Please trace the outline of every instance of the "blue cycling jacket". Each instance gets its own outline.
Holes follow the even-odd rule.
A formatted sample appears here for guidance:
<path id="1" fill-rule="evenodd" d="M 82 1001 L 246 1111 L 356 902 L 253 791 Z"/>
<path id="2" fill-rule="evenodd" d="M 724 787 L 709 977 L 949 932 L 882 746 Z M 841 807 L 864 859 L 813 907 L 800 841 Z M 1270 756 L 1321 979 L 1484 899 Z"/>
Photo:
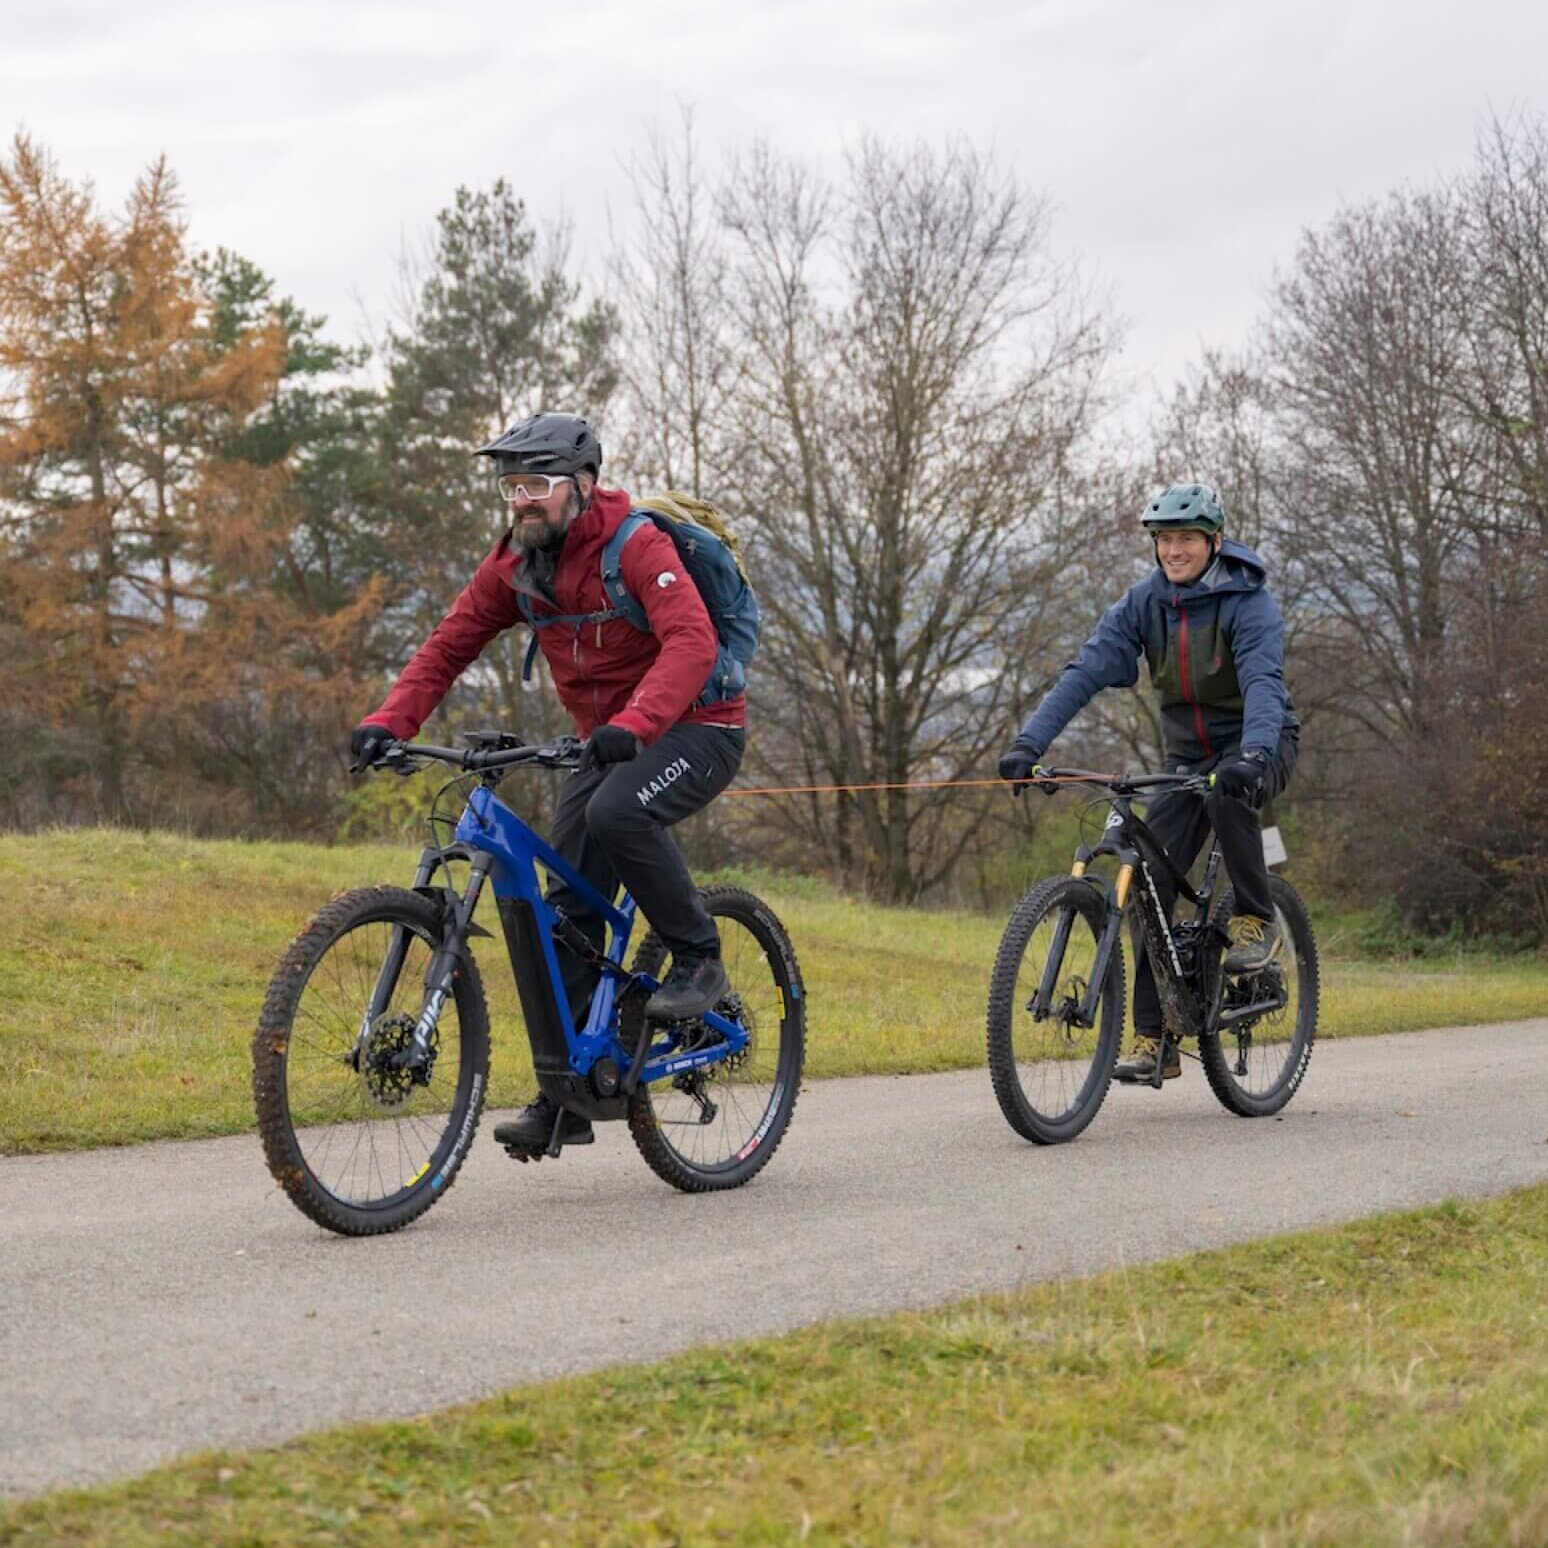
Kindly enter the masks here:
<path id="1" fill-rule="evenodd" d="M 1091 697 L 1103 688 L 1132 686 L 1138 681 L 1140 657 L 1146 658 L 1160 702 L 1167 759 L 1190 763 L 1205 762 L 1236 746 L 1273 754 L 1283 733 L 1300 727 L 1283 676 L 1283 618 L 1265 583 L 1265 563 L 1250 549 L 1228 538 L 1204 574 L 1194 584 L 1178 587 L 1157 567 L 1104 614 L 1093 633 L 1030 717 L 1016 741 L 1039 758 Z"/>

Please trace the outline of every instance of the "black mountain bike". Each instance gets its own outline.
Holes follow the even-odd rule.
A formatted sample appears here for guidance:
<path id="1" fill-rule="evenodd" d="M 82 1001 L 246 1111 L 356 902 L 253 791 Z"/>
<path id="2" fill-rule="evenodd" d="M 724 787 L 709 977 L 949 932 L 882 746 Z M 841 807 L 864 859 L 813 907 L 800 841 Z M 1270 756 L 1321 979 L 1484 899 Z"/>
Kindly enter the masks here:
<path id="1" fill-rule="evenodd" d="M 1223 971 L 1233 900 L 1230 889 L 1213 896 L 1221 861 L 1218 843 L 1212 845 L 1200 886 L 1195 889 L 1132 807 L 1135 799 L 1162 789 L 1207 793 L 1214 776 L 1195 774 L 1122 777 L 1079 770 L 1042 770 L 1049 780 L 1101 788 L 1112 798 L 1101 843 L 1079 846 L 1071 875 L 1047 878 L 1030 889 L 1017 906 L 1002 939 L 992 976 L 987 1021 L 988 1061 L 997 1098 L 1010 1125 L 1028 1140 L 1047 1145 L 1073 1139 L 1091 1122 L 1106 1096 L 1122 1041 L 1125 1007 L 1123 956 L 1119 937 L 1125 910 L 1136 916 L 1139 939 L 1152 964 L 1163 1017 L 1163 1045 L 1152 1084 L 1159 1087 L 1165 1058 L 1186 1039 L 1197 1039 L 1199 1057 L 1216 1098 L 1232 1113 L 1249 1118 L 1277 1113 L 1289 1102 L 1304 1077 L 1316 1034 L 1319 983 L 1317 950 L 1307 911 L 1295 888 L 1272 872 L 1269 886 L 1284 944 L 1270 965 L 1251 975 L 1229 976 Z M 1193 918 L 1175 924 L 1164 915 L 1153 878 L 1165 873 L 1193 909 Z M 1087 868 L 1103 855 L 1118 861 L 1116 876 L 1104 885 Z"/>

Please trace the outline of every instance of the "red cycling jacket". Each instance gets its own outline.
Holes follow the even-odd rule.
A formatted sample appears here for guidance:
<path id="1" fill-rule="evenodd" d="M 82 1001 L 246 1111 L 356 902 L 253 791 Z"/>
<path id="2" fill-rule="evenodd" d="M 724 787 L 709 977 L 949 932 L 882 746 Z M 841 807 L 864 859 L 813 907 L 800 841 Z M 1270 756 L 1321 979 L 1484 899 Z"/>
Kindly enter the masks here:
<path id="1" fill-rule="evenodd" d="M 718 639 L 701 597 L 668 536 L 646 524 L 624 544 L 620 558 L 621 578 L 646 612 L 651 632 L 643 633 L 621 617 L 599 624 L 551 624 L 536 633 L 560 698 L 583 737 L 607 722 L 625 728 L 649 745 L 678 722 L 744 726 L 745 697 L 696 707 L 717 657 Z M 527 577 L 522 553 L 508 530 L 477 570 L 452 607 L 402 671 L 381 707 L 363 722 L 383 726 L 398 740 L 413 737 L 461 673 L 500 632 L 524 620 L 517 592 L 526 592 L 536 614 L 588 614 L 610 607 L 601 583 L 602 548 L 632 508 L 626 492 L 597 488 L 587 509 L 571 524 L 553 574 L 557 607 Z"/>

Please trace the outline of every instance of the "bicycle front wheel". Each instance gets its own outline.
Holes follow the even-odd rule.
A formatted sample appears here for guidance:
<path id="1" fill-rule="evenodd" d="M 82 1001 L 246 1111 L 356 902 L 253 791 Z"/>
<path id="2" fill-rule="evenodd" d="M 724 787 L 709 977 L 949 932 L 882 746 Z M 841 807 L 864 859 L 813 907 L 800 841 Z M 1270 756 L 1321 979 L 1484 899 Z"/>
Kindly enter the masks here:
<path id="1" fill-rule="evenodd" d="M 253 1089 L 260 1133 L 271 1173 L 299 1209 L 318 1224 L 345 1235 L 374 1235 L 397 1230 L 426 1210 L 452 1185 L 480 1119 L 488 1080 L 489 1031 L 486 1000 L 475 962 L 464 956 L 432 1038 L 429 1070 L 415 1073 L 395 1066 L 394 1057 L 409 1046 L 422 1010 L 426 972 L 440 942 L 439 912 L 433 901 L 401 888 L 377 887 L 347 892 L 326 905 L 288 947 L 271 981 L 253 1043 Z M 390 953 L 399 966 L 384 1008 L 365 1026 L 373 992 Z"/>
<path id="2" fill-rule="evenodd" d="M 987 1022 L 988 1063 L 996 1096 L 1007 1121 L 1022 1136 L 1041 1145 L 1074 1139 L 1090 1122 L 1104 1101 L 1120 1046 L 1124 1013 L 1123 955 L 1115 943 L 1089 1028 L 1078 1024 L 1073 1013 L 1086 995 L 1108 911 L 1107 900 L 1089 880 L 1054 876 L 1033 887 L 1018 904 L 1002 938 L 991 981 Z M 1035 997 L 1045 984 L 1051 991 L 1046 1007 L 1035 1005 Z"/>
<path id="3" fill-rule="evenodd" d="M 741 1186 L 768 1163 L 787 1130 L 797 1098 L 804 1057 L 805 996 L 793 950 L 785 930 L 768 906 L 749 892 L 725 885 L 702 889 L 703 900 L 719 929 L 723 962 L 734 991 L 716 1010 L 745 1028 L 750 1038 L 742 1052 L 696 1070 L 636 1088 L 628 1104 L 629 1127 L 641 1154 L 658 1176 L 685 1192 L 717 1191 Z M 641 943 L 632 970 L 661 978 L 666 948 L 654 930 Z"/>
<path id="4" fill-rule="evenodd" d="M 1278 1009 L 1201 1036 L 1198 1048 L 1207 1079 L 1218 1100 L 1231 1112 L 1244 1117 L 1275 1115 L 1291 1100 L 1305 1075 L 1315 1039 L 1319 1010 L 1319 964 L 1315 940 L 1306 908 L 1295 889 L 1281 877 L 1270 874 L 1270 895 L 1283 942 L 1273 962 L 1260 974 L 1226 983 L 1221 1009 L 1271 995 L 1284 1001 Z M 1235 895 L 1228 889 L 1214 909 L 1215 920 L 1223 923 L 1232 917 Z"/>

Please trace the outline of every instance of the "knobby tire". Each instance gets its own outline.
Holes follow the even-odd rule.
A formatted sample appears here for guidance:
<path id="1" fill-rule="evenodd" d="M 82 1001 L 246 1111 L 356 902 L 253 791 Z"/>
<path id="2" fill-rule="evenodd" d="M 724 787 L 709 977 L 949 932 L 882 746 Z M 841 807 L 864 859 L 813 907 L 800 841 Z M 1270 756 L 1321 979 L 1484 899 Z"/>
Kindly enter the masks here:
<path id="1" fill-rule="evenodd" d="M 1035 1026 L 1054 1036 L 1051 1018 L 1035 1024 L 1025 1006 L 1028 986 L 1035 988 L 1042 977 L 1042 964 L 1017 988 L 1024 956 L 1039 925 L 1073 909 L 1071 936 L 1063 957 L 1066 961 L 1082 924 L 1089 930 L 1093 952 L 1107 920 L 1108 900 L 1089 880 L 1053 876 L 1032 887 L 1014 910 L 1001 941 L 991 979 L 987 1019 L 987 1055 L 994 1091 L 1006 1120 L 1019 1135 L 1040 1145 L 1063 1143 L 1076 1137 L 1091 1122 L 1105 1099 L 1121 1043 L 1124 1015 L 1124 974 L 1121 944 L 1115 945 L 1098 1002 L 1095 1027 L 1080 1032 L 1092 1039 L 1090 1066 L 1073 1101 L 1059 1112 L 1044 1111 L 1042 1098 L 1026 1091 L 1015 1048 L 1017 1026 Z"/>
<path id="2" fill-rule="evenodd" d="M 466 953 L 454 975 L 452 1000 L 457 1018 L 457 1080 L 443 1115 L 429 1106 L 408 1111 L 420 1093 L 410 1092 L 399 1119 L 391 1108 L 369 1108 L 362 1093 L 359 1112 L 340 1110 L 333 1126 L 347 1128 L 351 1122 L 410 1122 L 431 1133 L 424 1165 L 400 1187 L 370 1201 L 341 1197 L 319 1178 L 292 1117 L 289 1059 L 298 1033 L 298 1012 L 312 982 L 325 979 L 330 953 L 342 948 L 353 931 L 372 925 L 403 926 L 430 952 L 441 938 L 438 905 L 407 889 L 383 886 L 348 891 L 324 906 L 288 946 L 270 982 L 252 1045 L 254 1097 L 259 1130 L 270 1172 L 297 1208 L 316 1223 L 343 1235 L 364 1236 L 397 1231 L 423 1213 L 453 1185 L 477 1128 L 487 1090 L 489 1063 L 489 1021 L 485 995 L 475 961 Z M 402 972 L 391 1003 L 417 1006 L 423 983 L 405 984 Z M 351 1075 L 342 1063 L 350 1041 L 338 1033 L 339 1088 L 350 1101 Z M 328 1036 L 300 1017 L 302 1039 Z M 357 1022 L 369 1000 L 367 995 L 354 1009 Z M 339 1002 L 349 1003 L 341 982 Z M 437 1139 L 433 1127 L 445 1122 Z"/>
<path id="3" fill-rule="evenodd" d="M 1270 874 L 1270 896 L 1286 929 L 1286 950 L 1294 952 L 1297 998 L 1295 1021 L 1279 1072 L 1260 1090 L 1248 1090 L 1233 1068 L 1239 1044 L 1235 1026 L 1202 1036 L 1199 1041 L 1200 1058 L 1214 1095 L 1231 1113 L 1248 1118 L 1275 1115 L 1287 1105 L 1304 1079 L 1315 1041 L 1319 1011 L 1320 971 L 1316 942 L 1307 910 L 1297 891 L 1282 876 Z M 1231 918 L 1234 906 L 1233 892 L 1227 889 L 1212 912 L 1221 925 Z"/>
<path id="4" fill-rule="evenodd" d="M 755 1062 L 771 1035 L 777 1040 L 770 1094 L 752 1126 L 747 1145 L 711 1163 L 690 1156 L 667 1134 L 662 1109 L 687 1109 L 673 1097 L 673 1079 L 640 1085 L 630 1098 L 627 1115 L 630 1131 L 643 1158 L 658 1176 L 681 1191 L 695 1193 L 731 1189 L 746 1183 L 769 1162 L 787 1131 L 797 1099 L 804 1060 L 805 994 L 789 936 L 771 909 L 753 894 L 731 886 L 710 886 L 700 892 L 712 917 L 738 924 L 755 942 L 770 977 L 753 982 L 758 963 L 732 959 L 741 956 L 722 930 L 722 948 L 733 989 L 761 1010 L 746 1058 Z M 654 930 L 640 943 L 632 969 L 661 978 L 667 950 Z M 727 1076 L 737 1073 L 712 1064 L 706 1068 L 706 1091 L 728 1111 Z M 688 1127 L 669 1118 L 665 1122 L 676 1131 Z M 777 1017 L 767 1014 L 777 1006 Z"/>

